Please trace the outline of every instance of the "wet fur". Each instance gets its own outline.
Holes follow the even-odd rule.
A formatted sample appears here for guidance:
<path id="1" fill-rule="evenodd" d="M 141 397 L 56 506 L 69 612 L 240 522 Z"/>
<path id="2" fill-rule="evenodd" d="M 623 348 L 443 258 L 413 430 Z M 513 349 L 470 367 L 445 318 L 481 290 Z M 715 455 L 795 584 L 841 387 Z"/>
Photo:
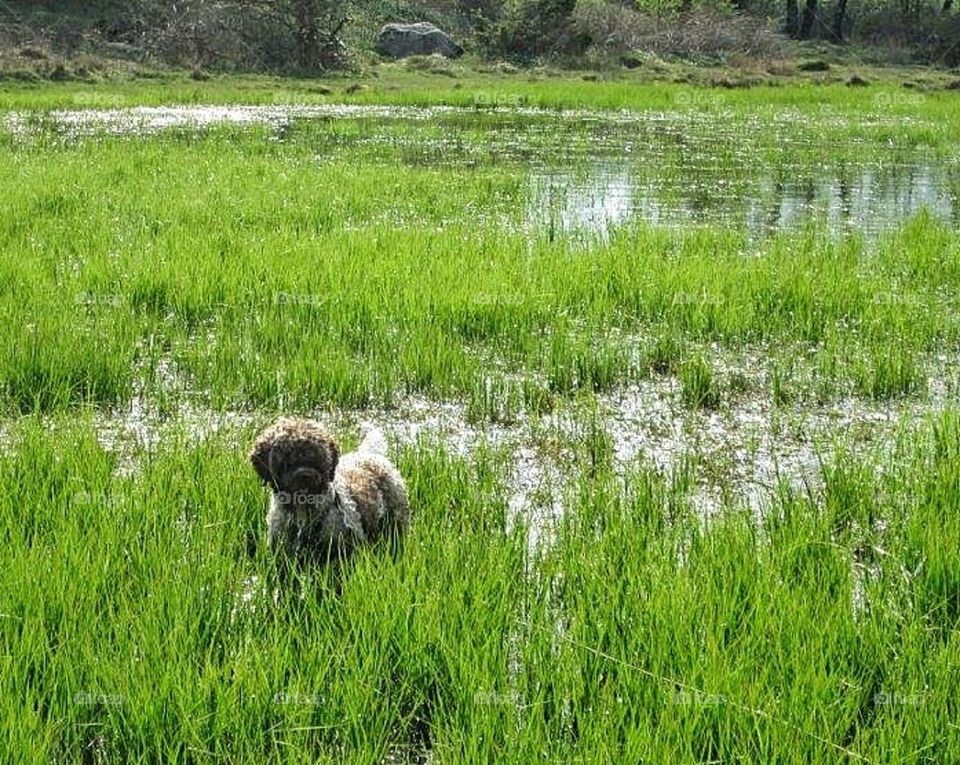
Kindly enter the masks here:
<path id="1" fill-rule="evenodd" d="M 325 562 L 346 558 L 359 546 L 370 544 L 391 533 L 404 531 L 409 524 L 409 504 L 405 485 L 397 470 L 382 451 L 382 437 L 371 433 L 357 451 L 340 457 L 339 448 L 327 431 L 315 421 L 285 417 L 266 430 L 256 439 L 250 454 L 251 463 L 263 482 L 272 489 L 272 494 L 266 520 L 268 541 L 273 550 L 301 562 Z"/>

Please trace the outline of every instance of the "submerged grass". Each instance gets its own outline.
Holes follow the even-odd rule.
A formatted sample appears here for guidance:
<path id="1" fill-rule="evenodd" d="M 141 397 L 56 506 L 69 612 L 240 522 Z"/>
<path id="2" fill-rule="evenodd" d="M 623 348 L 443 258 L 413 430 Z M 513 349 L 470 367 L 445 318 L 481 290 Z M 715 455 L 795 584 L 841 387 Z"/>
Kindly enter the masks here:
<path id="1" fill-rule="evenodd" d="M 176 104 L 316 104 L 339 103 L 466 106 L 481 112 L 520 106 L 559 109 L 591 108 L 609 110 L 636 109 L 692 113 L 734 111 L 772 114 L 793 109 L 813 111 L 830 120 L 840 115 L 896 117 L 900 124 L 888 127 L 898 137 L 908 134 L 956 136 L 954 75 L 925 68 L 911 71 L 886 66 L 869 73 L 870 87 L 848 88 L 842 74 L 789 77 L 758 84 L 745 75 L 742 88 L 712 87 L 700 66 L 662 79 L 642 70 L 609 73 L 599 82 L 585 82 L 578 72 L 563 73 L 553 70 L 482 71 L 468 64 L 454 79 L 411 70 L 402 63 L 378 65 L 366 76 L 300 80 L 296 78 L 221 76 L 200 83 L 179 75 L 98 82 L 0 82 L 0 108 L 37 110 L 81 108 L 105 109 Z M 922 115 L 932 119 L 922 126 L 909 124 Z"/>

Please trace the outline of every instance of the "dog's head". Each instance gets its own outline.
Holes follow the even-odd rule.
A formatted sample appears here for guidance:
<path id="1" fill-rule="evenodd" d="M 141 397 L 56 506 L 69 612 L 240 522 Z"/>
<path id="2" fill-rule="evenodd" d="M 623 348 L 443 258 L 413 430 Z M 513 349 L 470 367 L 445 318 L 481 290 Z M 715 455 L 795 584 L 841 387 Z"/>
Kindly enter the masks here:
<path id="1" fill-rule="evenodd" d="M 313 421 L 301 419 L 284 418 L 263 432 L 256 440 L 250 454 L 251 463 L 263 482 L 272 488 L 276 495 L 286 495 L 295 501 L 309 502 L 326 493 L 333 479 L 339 456 L 339 452 L 335 442 L 323 427 Z"/>

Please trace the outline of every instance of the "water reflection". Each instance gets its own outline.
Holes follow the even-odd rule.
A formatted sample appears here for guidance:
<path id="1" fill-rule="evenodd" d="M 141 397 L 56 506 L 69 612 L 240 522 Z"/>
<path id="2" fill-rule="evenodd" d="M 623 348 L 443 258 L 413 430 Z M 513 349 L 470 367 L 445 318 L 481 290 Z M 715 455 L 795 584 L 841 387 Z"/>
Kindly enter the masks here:
<path id="1" fill-rule="evenodd" d="M 956 226 L 960 215 L 960 166 L 918 149 L 859 138 L 858 143 L 825 141 L 811 128 L 806 114 L 783 111 L 752 117 L 684 112 L 551 111 L 526 107 L 483 110 L 452 106 L 286 105 L 263 106 L 189 106 L 121 109 L 83 109 L 54 112 L 44 118 L 28 114 L 0 115 L 0 124 L 18 134 L 53 128 L 67 136 L 112 135 L 137 140 L 169 129 L 204 130 L 222 126 L 271 129 L 279 142 L 306 142 L 317 156 L 450 169 L 463 174 L 494 165 L 527 186 L 521 214 L 528 227 L 549 236 L 606 237 L 617 228 L 639 224 L 677 228 L 703 224 L 721 225 L 744 231 L 752 239 L 816 222 L 834 234 L 861 233 L 868 239 L 924 209 Z M 867 114 L 855 126 L 889 133 L 903 118 Z M 508 223 L 517 222 L 511 209 Z"/>
<path id="2" fill-rule="evenodd" d="M 956 191 L 958 187 L 958 172 L 927 159 L 861 166 L 846 164 L 813 168 L 796 166 L 787 159 L 778 167 L 760 163 L 750 168 L 731 168 L 725 173 L 715 168 L 688 166 L 680 170 L 663 164 L 652 167 L 648 158 L 634 156 L 627 160 L 601 160 L 577 167 L 540 168 L 531 175 L 527 217 L 528 223 L 551 234 L 607 236 L 616 229 L 634 224 L 679 228 L 707 224 L 722 224 L 744 230 L 751 239 L 766 236 L 781 230 L 795 230 L 815 221 L 833 234 L 862 233 L 868 240 L 923 210 L 955 226 L 960 220 Z"/>

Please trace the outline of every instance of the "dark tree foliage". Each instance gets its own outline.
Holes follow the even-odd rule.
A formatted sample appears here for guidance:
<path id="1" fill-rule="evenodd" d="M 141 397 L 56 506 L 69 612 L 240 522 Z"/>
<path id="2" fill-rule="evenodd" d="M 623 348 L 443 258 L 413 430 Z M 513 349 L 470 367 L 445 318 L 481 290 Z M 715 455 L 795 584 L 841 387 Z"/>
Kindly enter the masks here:
<path id="1" fill-rule="evenodd" d="M 832 31 L 835 42 L 843 42 L 845 33 L 845 20 L 847 5 L 847 0 L 838 0 L 835 9 Z"/>
<path id="2" fill-rule="evenodd" d="M 960 51 L 956 0 L 881 0 L 851 3 L 846 0 L 697 0 L 0 0 L 0 40 L 44 40 L 51 49 L 69 55 L 101 46 L 117 56 L 139 60 L 158 60 L 191 67 L 200 76 L 207 69 L 248 69 L 277 72 L 320 73 L 349 66 L 352 60 L 342 39 L 345 33 L 357 49 L 372 51 L 378 25 L 391 21 L 430 21 L 438 24 L 482 56 L 528 62 L 552 58 L 567 58 L 617 47 L 619 55 L 656 49 L 659 55 L 688 55 L 692 38 L 713 36 L 734 44 L 757 24 L 769 24 L 770 17 L 780 17 L 783 34 L 792 39 L 819 38 L 841 43 L 856 36 L 873 44 L 894 41 L 894 51 L 912 45 L 915 60 L 954 66 Z M 765 38 L 768 52 L 782 37 L 769 33 Z M 709 55 L 721 56 L 724 52 L 714 44 Z"/>
<path id="3" fill-rule="evenodd" d="M 320 72 L 342 67 L 348 63 L 347 51 L 340 38 L 340 32 L 349 21 L 349 0 L 106 0 L 64 1 L 40 0 L 30 6 L 30 12 L 57 13 L 91 27 L 108 42 L 137 46 L 151 56 L 175 63 L 191 65 L 196 73 L 207 67 L 266 69 L 276 71 Z"/>
<path id="4" fill-rule="evenodd" d="M 290 55 L 296 69 L 306 71 L 333 69 L 341 67 L 347 60 L 346 50 L 339 38 L 340 32 L 349 19 L 347 3 L 343 0 L 249 0 L 245 4 L 255 11 L 261 24 L 275 28 L 275 39 L 279 44 L 273 54 L 282 56 Z"/>
<path id="5" fill-rule="evenodd" d="M 786 0 L 786 9 L 784 30 L 786 34 L 792 37 L 796 36 L 799 30 L 799 16 L 797 0 Z"/>
<path id="6" fill-rule="evenodd" d="M 811 35 L 817 18 L 818 4 L 818 0 L 806 0 L 806 2 L 801 20 L 798 36 L 801 39 L 808 39 Z"/>
<path id="7" fill-rule="evenodd" d="M 514 0 L 503 7 L 500 21 L 493 26 L 489 41 L 490 47 L 502 55 L 519 59 L 530 59 L 571 51 L 583 46 L 584 42 L 575 35 L 570 19 L 576 6 L 576 0 Z"/>

